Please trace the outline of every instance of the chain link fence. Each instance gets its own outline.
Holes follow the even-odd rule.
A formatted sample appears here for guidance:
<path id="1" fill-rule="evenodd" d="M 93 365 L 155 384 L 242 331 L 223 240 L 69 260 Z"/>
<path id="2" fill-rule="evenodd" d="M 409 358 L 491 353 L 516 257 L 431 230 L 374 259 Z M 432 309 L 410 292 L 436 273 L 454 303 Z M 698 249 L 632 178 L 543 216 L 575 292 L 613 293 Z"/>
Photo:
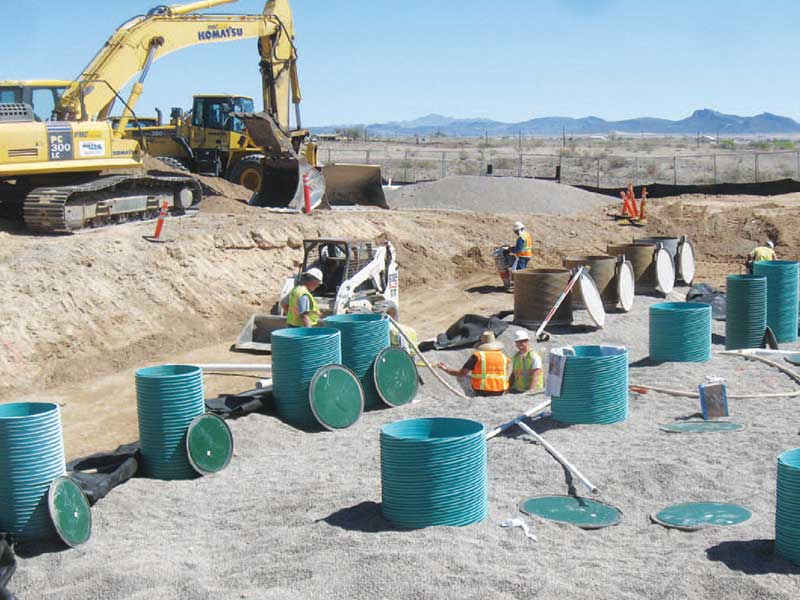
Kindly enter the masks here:
<path id="1" fill-rule="evenodd" d="M 501 152 L 491 155 L 478 149 L 452 150 L 412 150 L 377 148 L 332 148 L 322 146 L 318 154 L 322 163 L 352 163 L 380 165 L 384 177 L 398 183 L 411 183 L 434 180 L 454 175 L 533 177 L 555 179 L 559 177 L 561 182 L 572 185 L 582 185 L 604 188 L 657 183 L 673 185 L 703 185 L 721 183 L 745 183 L 792 179 L 800 180 L 800 151 L 775 151 L 769 152 L 735 151 L 717 154 L 659 156 L 645 156 L 546 154 Z"/>

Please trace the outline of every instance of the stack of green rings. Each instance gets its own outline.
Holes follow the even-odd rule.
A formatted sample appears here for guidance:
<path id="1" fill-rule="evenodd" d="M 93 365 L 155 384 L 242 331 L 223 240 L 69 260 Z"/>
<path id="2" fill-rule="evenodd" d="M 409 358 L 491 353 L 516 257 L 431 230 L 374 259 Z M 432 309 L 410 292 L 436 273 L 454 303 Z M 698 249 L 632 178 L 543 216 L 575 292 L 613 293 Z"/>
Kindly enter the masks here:
<path id="1" fill-rule="evenodd" d="M 779 343 L 795 342 L 798 337 L 798 283 L 799 279 L 798 261 L 762 261 L 754 263 L 753 268 L 754 275 L 761 275 L 766 277 L 768 302 L 767 307 L 767 324 L 771 329 Z"/>
<path id="2" fill-rule="evenodd" d="M 609 424 L 626 421 L 628 413 L 628 353 L 626 348 L 606 346 L 577 346 L 571 349 L 556 349 L 555 353 L 563 353 L 566 357 L 560 394 L 552 397 L 552 417 L 559 421 L 572 424 Z"/>
<path id="3" fill-rule="evenodd" d="M 272 362 L 273 396 L 276 410 L 280 418 L 287 423 L 296 427 L 308 429 L 315 429 L 320 426 L 311 409 L 309 401 L 309 386 L 314 375 L 323 366 L 341 363 L 341 334 L 336 328 L 289 328 L 272 332 Z"/>
<path id="4" fill-rule="evenodd" d="M 649 337 L 650 359 L 655 362 L 705 362 L 711 359 L 712 322 L 711 307 L 704 304 L 680 302 L 667 302 L 651 305 L 649 312 Z"/>
<path id="5" fill-rule="evenodd" d="M 726 322 L 725 329 L 726 333 L 725 348 L 729 350 L 760 347 L 763 339 L 767 324 L 767 278 L 759 275 L 729 275 L 726 279 Z"/>
<path id="6" fill-rule="evenodd" d="M 777 495 L 775 528 L 776 536 L 775 546 L 778 551 L 784 558 L 800 566 L 800 447 L 783 453 L 778 457 L 777 474 Z"/>
<path id="7" fill-rule="evenodd" d="M 342 364 L 352 370 L 361 383 L 364 391 L 364 409 L 374 408 L 382 403 L 375 386 L 373 371 L 374 362 L 379 352 L 390 345 L 389 322 L 383 315 L 371 314 L 343 314 L 327 317 L 324 325 L 341 331 Z"/>
<path id="8" fill-rule="evenodd" d="M 482 424 L 469 420 L 449 418 L 426 418 L 401 421 L 382 427 L 380 434 L 382 501 L 382 511 L 385 518 L 398 526 L 406 528 L 422 528 L 435 525 L 462 526 L 482 521 L 488 515 L 488 486 L 485 430 Z"/>

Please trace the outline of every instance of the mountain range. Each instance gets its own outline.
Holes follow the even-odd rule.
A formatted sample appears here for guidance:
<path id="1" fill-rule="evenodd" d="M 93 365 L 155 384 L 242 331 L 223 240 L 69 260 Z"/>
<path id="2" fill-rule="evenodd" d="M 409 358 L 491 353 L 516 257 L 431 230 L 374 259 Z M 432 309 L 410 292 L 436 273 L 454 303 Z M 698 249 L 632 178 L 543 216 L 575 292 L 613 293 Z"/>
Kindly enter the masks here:
<path id="1" fill-rule="evenodd" d="M 601 118 L 592 116 L 581 118 L 559 117 L 543 117 L 515 123 L 506 123 L 484 118 L 462 119 L 433 114 L 408 121 L 395 121 L 366 125 L 369 137 L 393 137 L 445 135 L 451 137 L 479 137 L 485 135 L 495 137 L 525 135 L 560 136 L 563 132 L 569 135 L 599 135 L 612 133 L 699 134 L 726 136 L 748 134 L 783 134 L 800 133 L 800 124 L 793 119 L 765 112 L 755 116 L 748 117 L 726 114 L 710 109 L 695 110 L 687 119 L 675 120 L 645 117 L 616 121 L 607 121 Z M 332 133 L 354 127 L 362 129 L 366 126 L 361 125 L 313 127 L 313 133 Z"/>

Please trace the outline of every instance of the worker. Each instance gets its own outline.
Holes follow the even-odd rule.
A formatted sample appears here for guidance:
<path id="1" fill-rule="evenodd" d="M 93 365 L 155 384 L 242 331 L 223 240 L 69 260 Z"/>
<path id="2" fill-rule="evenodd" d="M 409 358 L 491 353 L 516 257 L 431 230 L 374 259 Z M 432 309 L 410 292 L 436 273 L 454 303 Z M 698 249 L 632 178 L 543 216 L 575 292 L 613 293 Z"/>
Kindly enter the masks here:
<path id="1" fill-rule="evenodd" d="M 289 327 L 315 327 L 320 320 L 320 309 L 312 293 L 322 285 L 323 277 L 321 270 L 317 268 L 312 268 L 302 274 L 298 283 L 281 303 L 287 314 L 287 323 Z"/>
<path id="2" fill-rule="evenodd" d="M 531 235 L 526 229 L 524 224 L 518 221 L 514 225 L 514 232 L 517 236 L 514 249 L 509 253 L 517 257 L 517 262 L 514 270 L 519 271 L 525 269 L 532 256 L 532 248 L 533 244 Z"/>
<path id="3" fill-rule="evenodd" d="M 774 242 L 770 239 L 768 239 L 765 245 L 756 247 L 750 254 L 746 262 L 746 266 L 748 273 L 753 273 L 753 262 L 770 261 L 776 260 L 776 254 L 774 248 Z"/>
<path id="4" fill-rule="evenodd" d="M 412 327 L 399 323 L 399 312 L 396 302 L 387 300 L 380 303 L 379 307 L 382 312 L 392 318 L 405 335 L 413 342 L 414 346 L 418 346 L 418 337 L 416 332 Z M 390 340 L 391 346 L 399 347 L 406 351 L 409 355 L 414 356 L 414 352 L 407 340 L 396 329 L 393 324 L 390 328 Z"/>
<path id="5" fill-rule="evenodd" d="M 476 396 L 501 396 L 509 389 L 509 373 L 510 360 L 503 352 L 504 345 L 496 339 L 494 333 L 486 330 L 481 336 L 481 341 L 472 355 L 460 369 L 451 369 L 441 362 L 437 363 L 440 369 L 452 376 L 459 377 L 470 377 L 472 390 Z"/>
<path id="6" fill-rule="evenodd" d="M 520 329 L 515 332 L 513 337 L 517 352 L 512 358 L 511 363 L 512 371 L 510 381 L 511 391 L 518 392 L 538 391 L 544 388 L 542 359 L 539 354 L 530 347 L 529 335 L 527 331 Z"/>

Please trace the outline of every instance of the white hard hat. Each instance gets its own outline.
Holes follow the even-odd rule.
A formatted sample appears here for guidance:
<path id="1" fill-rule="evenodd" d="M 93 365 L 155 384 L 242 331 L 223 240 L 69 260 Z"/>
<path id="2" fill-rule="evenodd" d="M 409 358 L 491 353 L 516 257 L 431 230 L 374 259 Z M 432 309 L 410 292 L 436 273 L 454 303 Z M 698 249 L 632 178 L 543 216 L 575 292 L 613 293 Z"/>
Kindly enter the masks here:
<path id="1" fill-rule="evenodd" d="M 312 268 L 303 273 L 304 275 L 312 277 L 316 279 L 321 283 L 323 282 L 323 274 L 321 270 L 317 268 Z"/>
<path id="2" fill-rule="evenodd" d="M 517 221 L 519 222 L 515 222 L 513 229 L 515 232 L 520 230 L 525 229 L 525 225 L 521 222 Z"/>
<path id="3" fill-rule="evenodd" d="M 774 242 L 771 240 L 767 240 L 767 244 L 770 248 L 774 248 Z"/>
<path id="4" fill-rule="evenodd" d="M 519 329 L 514 332 L 513 339 L 515 343 L 521 341 L 529 341 L 529 333 L 525 330 Z"/>

